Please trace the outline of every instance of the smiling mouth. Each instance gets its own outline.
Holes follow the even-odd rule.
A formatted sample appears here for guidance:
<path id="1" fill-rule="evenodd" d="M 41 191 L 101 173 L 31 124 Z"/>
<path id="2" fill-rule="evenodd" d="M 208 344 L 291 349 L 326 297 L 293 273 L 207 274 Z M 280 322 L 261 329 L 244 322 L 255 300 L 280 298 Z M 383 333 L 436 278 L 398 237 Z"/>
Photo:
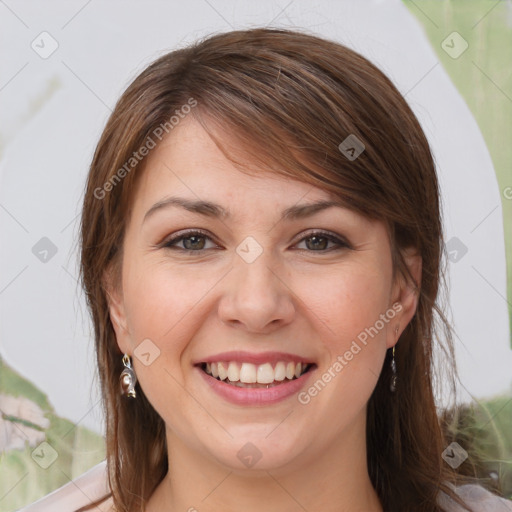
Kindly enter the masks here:
<path id="1" fill-rule="evenodd" d="M 268 363 L 257 365 L 245 362 L 241 363 L 234 361 L 224 362 L 201 363 L 199 366 L 206 374 L 220 381 L 233 386 L 248 388 L 267 388 L 277 386 L 297 379 L 312 369 L 316 365 L 309 363 L 299 363 L 280 361 L 274 364 Z"/>

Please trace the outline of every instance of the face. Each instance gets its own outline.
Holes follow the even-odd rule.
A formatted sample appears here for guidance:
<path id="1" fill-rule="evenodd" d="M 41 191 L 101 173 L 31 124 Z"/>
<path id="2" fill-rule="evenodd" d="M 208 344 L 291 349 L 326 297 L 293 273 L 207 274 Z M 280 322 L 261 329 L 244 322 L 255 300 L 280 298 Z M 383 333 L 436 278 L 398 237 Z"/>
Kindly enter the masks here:
<path id="1" fill-rule="evenodd" d="M 251 457 L 259 457 L 258 468 L 295 467 L 327 452 L 341 440 L 364 438 L 366 405 L 380 374 L 386 350 L 394 344 L 414 312 L 417 298 L 408 286 L 392 279 L 391 249 L 384 224 L 339 206 L 304 208 L 312 204 L 336 199 L 320 188 L 263 171 L 253 176 L 236 169 L 190 115 L 150 155 L 137 189 L 125 235 L 121 287 L 110 292 L 110 311 L 120 351 L 130 354 L 142 390 L 166 424 L 169 444 L 233 469 L 249 468 Z M 420 261 L 412 257 L 410 266 L 419 281 Z M 217 205 L 194 205 L 199 200 Z"/>

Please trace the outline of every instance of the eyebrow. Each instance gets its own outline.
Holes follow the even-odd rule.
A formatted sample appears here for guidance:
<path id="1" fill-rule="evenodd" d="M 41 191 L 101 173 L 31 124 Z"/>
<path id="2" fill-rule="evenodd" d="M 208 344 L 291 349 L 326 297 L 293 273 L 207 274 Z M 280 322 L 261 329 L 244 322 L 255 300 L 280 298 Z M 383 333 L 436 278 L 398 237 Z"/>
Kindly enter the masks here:
<path id="1" fill-rule="evenodd" d="M 167 197 L 154 204 L 146 213 L 143 220 L 143 223 L 158 211 L 172 207 L 179 207 L 200 215 L 208 217 L 226 219 L 231 216 L 230 211 L 225 209 L 220 205 L 209 201 L 199 200 L 192 200 L 180 197 Z M 342 208 L 347 206 L 340 201 L 321 200 L 315 202 L 291 206 L 282 211 L 281 220 L 296 220 L 311 216 L 323 210 L 334 207 Z"/>

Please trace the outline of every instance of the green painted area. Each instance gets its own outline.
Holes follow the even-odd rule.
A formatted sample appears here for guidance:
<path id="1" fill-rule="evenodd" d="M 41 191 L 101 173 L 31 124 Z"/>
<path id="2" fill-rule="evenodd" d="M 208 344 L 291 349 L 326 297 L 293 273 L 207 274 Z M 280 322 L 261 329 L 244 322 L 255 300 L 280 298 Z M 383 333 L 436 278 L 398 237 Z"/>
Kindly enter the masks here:
<path id="1" fill-rule="evenodd" d="M 508 299 L 512 333 L 512 75 L 512 7 L 510 2 L 490 0 L 402 0 L 410 12 L 419 20 L 439 59 L 472 112 L 481 130 L 493 161 L 501 194 L 506 246 Z M 30 382 L 3 363 L 0 356 L 0 393 L 30 399 L 41 408 L 51 425 L 45 430 L 45 441 L 50 447 L 37 448 L 26 446 L 22 449 L 0 453 L 0 512 L 11 512 L 45 495 L 86 471 L 105 458 L 104 439 L 93 432 L 56 415 L 46 395 Z M 512 396 L 503 396 L 469 406 L 460 413 L 451 425 L 451 438 L 461 444 L 471 456 L 479 456 L 478 473 L 483 480 L 493 473 L 498 473 L 504 495 L 512 499 Z M 28 420 L 7 415 L 3 419 L 18 425 L 27 426 Z M 45 469 L 34 460 L 49 461 L 56 455 L 56 459 Z M 464 41 L 469 45 L 458 57 L 453 57 L 465 46 Z M 447 37 L 454 32 L 458 32 L 461 38 Z M 3 145 L 0 139 L 0 154 Z"/>
<path id="2" fill-rule="evenodd" d="M 508 395 L 493 398 L 461 406 L 455 413 L 448 411 L 443 423 L 448 441 L 447 443 L 456 442 L 467 452 L 468 456 L 457 469 L 460 474 L 471 475 L 473 471 L 471 465 L 473 463 L 475 472 L 481 484 L 497 494 L 501 494 L 507 498 L 512 500 L 512 396 Z"/>
<path id="3" fill-rule="evenodd" d="M 12 449 L 0 453 L 0 512 L 12 512 L 42 497 L 80 475 L 105 458 L 105 443 L 103 437 L 83 427 L 56 415 L 46 395 L 39 390 L 29 381 L 10 368 L 0 357 L 0 394 L 29 399 L 39 407 L 49 422 L 47 429 L 40 428 L 33 430 L 44 431 L 44 445 L 29 446 L 26 442 L 23 449 Z M 21 418 L 15 414 L 2 414 L 3 420 L 9 422 L 15 429 L 21 426 L 30 427 L 33 421 Z"/>
<path id="4" fill-rule="evenodd" d="M 423 26 L 426 34 L 437 56 L 471 111 L 481 131 L 493 162 L 499 187 L 504 226 L 504 234 L 507 265 L 507 298 L 512 346 L 512 103 L 512 3 L 498 0 L 401 0 Z M 512 397 L 507 395 L 464 406 L 453 419 L 448 429 L 450 441 L 458 442 L 475 462 L 477 473 L 482 482 L 512 499 Z M 466 461 L 460 468 L 461 473 L 465 472 Z"/>
<path id="5" fill-rule="evenodd" d="M 51 409 L 47 396 L 29 381 L 24 378 L 14 370 L 4 363 L 0 355 L 0 392 L 6 394 L 16 397 L 22 396 L 31 400 L 40 406 L 45 411 L 50 411 Z"/>
<path id="6" fill-rule="evenodd" d="M 423 26 L 426 34 L 441 63 L 467 104 L 479 126 L 492 159 L 499 185 L 504 225 L 504 233 L 507 264 L 507 297 L 509 316 L 512 347 L 512 122 L 512 3 L 500 0 L 401 0 Z"/>

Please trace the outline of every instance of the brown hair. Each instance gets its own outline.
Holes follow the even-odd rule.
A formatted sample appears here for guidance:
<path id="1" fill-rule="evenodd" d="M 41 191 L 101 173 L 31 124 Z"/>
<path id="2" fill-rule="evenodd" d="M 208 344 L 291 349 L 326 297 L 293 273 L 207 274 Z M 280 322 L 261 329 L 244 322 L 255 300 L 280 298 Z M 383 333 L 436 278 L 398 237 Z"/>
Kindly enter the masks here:
<path id="1" fill-rule="evenodd" d="M 400 378 L 395 394 L 390 393 L 390 351 L 368 405 L 367 438 L 369 475 L 385 510 L 441 511 L 435 500 L 440 489 L 460 503 L 448 484 L 458 482 L 455 474 L 440 456 L 445 447 L 434 400 L 433 349 L 437 330 L 435 313 L 444 332 L 445 357 L 454 370 L 453 352 L 449 326 L 436 300 L 442 277 L 443 248 L 438 185 L 434 162 L 427 140 L 413 112 L 390 80 L 365 58 L 342 45 L 304 33 L 273 29 L 250 29 L 214 35 L 185 48 L 164 55 L 146 68 L 124 92 L 108 121 L 95 152 L 88 177 L 81 221 L 81 275 L 94 325 L 98 367 L 106 419 L 106 444 L 110 486 L 115 508 L 123 512 L 139 512 L 168 470 L 164 423 L 139 387 L 136 400 L 130 402 L 119 393 L 119 375 L 124 367 L 110 319 L 104 279 L 106 271 L 112 269 L 119 285 L 124 231 L 136 187 L 136 179 L 143 171 L 145 160 L 133 161 L 134 155 L 164 125 L 170 132 L 169 117 L 184 105 L 198 102 L 189 114 L 199 121 L 229 158 L 236 162 L 233 151 L 228 152 L 217 134 L 230 130 L 247 161 L 262 163 L 276 173 L 306 182 L 335 194 L 351 209 L 386 223 L 391 241 L 394 271 L 412 280 L 403 258 L 404 248 L 415 247 L 422 257 L 422 274 L 417 311 L 401 336 L 396 349 L 396 363 Z M 337 146 L 352 134 L 366 146 L 357 159 L 349 159 Z"/>

